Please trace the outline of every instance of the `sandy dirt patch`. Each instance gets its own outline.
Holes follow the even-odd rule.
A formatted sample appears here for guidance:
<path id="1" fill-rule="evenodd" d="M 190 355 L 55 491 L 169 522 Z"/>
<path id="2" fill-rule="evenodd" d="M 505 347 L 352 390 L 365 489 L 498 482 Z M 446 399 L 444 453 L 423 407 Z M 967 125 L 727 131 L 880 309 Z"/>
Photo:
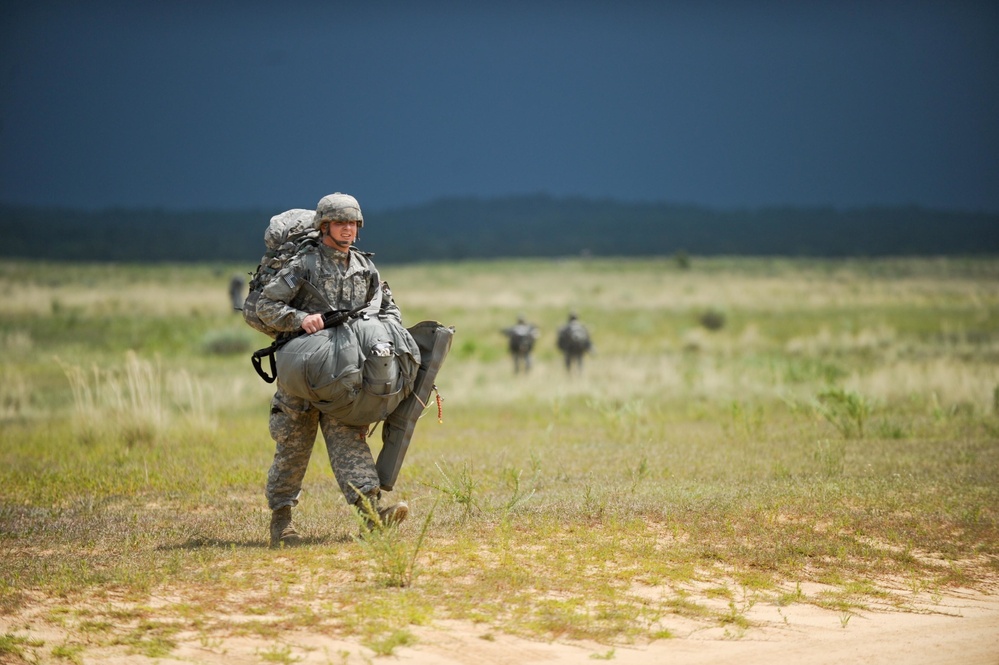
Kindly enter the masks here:
<path id="1" fill-rule="evenodd" d="M 420 645 L 397 649 L 398 662 L 425 665 L 503 665 L 591 663 L 603 660 L 624 665 L 737 663 L 744 665 L 862 663 L 869 665 L 904 663 L 908 665 L 978 664 L 999 665 L 999 597 L 961 591 L 946 596 L 922 599 L 912 611 L 871 611 L 848 615 L 803 603 L 780 608 L 775 605 L 756 605 L 745 614 L 754 626 L 740 632 L 729 628 L 677 624 L 676 637 L 644 646 L 618 646 L 531 642 L 505 636 L 490 637 L 477 627 L 454 625 L 441 629 L 419 631 Z"/>
<path id="2" fill-rule="evenodd" d="M 757 603 L 744 611 L 749 627 L 711 625 L 679 617 L 670 617 L 667 624 L 674 637 L 645 645 L 609 645 L 592 642 L 534 641 L 492 632 L 488 627 L 460 621 L 438 622 L 429 627 L 410 627 L 416 643 L 395 648 L 390 656 L 380 656 L 354 639 L 337 639 L 299 629 L 282 632 L 275 640 L 256 635 L 206 639 L 204 635 L 181 633 L 172 636 L 176 645 L 169 654 L 152 657 L 130 653 L 124 648 L 92 645 L 76 655 L 76 662 L 85 664 L 192 663 L 227 665 L 270 663 L 340 664 L 389 662 L 410 665 L 552 665 L 606 661 L 625 665 L 737 663 L 741 665 L 863 663 L 871 665 L 904 663 L 908 665 L 999 665 L 999 595 L 959 590 L 941 594 L 913 595 L 905 610 L 885 607 L 846 613 L 797 602 L 783 607 L 770 603 Z M 0 656 L 0 662 L 74 662 L 54 656 L 55 647 L 79 640 L 29 611 L 17 617 L 0 617 L 0 633 L 30 638 L 39 644 L 25 660 Z"/>

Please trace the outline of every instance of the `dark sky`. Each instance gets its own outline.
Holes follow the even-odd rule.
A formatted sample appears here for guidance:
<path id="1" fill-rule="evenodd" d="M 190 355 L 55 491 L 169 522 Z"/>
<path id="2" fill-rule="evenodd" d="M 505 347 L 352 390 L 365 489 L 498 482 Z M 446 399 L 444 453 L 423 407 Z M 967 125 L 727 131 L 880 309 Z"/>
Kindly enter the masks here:
<path id="1" fill-rule="evenodd" d="M 7 0 L 0 11 L 0 202 L 82 207 L 265 208 L 312 207 L 322 195 L 337 190 L 354 193 L 366 208 L 385 209 L 452 196 L 488 197 L 530 193 L 699 204 L 723 208 L 770 205 L 920 205 L 952 209 L 999 211 L 999 2 L 851 2 L 710 2 L 464 2 L 375 0 L 367 2 L 75 2 Z"/>

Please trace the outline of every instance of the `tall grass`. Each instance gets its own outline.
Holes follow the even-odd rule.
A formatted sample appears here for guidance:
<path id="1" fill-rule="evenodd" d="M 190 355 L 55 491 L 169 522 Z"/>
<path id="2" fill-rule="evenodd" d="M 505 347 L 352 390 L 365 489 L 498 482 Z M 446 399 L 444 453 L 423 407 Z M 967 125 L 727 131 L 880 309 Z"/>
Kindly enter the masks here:
<path id="1" fill-rule="evenodd" d="M 178 415 L 186 424 L 198 428 L 210 429 L 215 425 L 212 406 L 200 384 L 184 370 L 170 372 L 165 375 L 159 363 L 139 358 L 135 352 L 127 351 L 123 367 L 102 368 L 95 365 L 87 372 L 77 365 L 62 364 L 73 395 L 73 424 L 78 440 L 84 444 L 108 438 L 129 445 L 159 441 Z"/>

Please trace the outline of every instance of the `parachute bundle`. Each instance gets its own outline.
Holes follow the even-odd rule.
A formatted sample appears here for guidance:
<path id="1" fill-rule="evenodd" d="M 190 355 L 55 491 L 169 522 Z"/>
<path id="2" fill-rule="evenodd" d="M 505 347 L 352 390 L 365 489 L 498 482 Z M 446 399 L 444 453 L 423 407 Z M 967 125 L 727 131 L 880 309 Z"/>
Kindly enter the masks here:
<path id="1" fill-rule="evenodd" d="M 312 334 L 295 337 L 282 345 L 275 353 L 276 371 L 283 389 L 289 394 L 309 401 L 341 423 L 352 426 L 364 426 L 386 419 L 412 392 L 421 360 L 420 350 L 410 333 L 392 316 L 377 316 L 356 318 L 344 324 Z"/>

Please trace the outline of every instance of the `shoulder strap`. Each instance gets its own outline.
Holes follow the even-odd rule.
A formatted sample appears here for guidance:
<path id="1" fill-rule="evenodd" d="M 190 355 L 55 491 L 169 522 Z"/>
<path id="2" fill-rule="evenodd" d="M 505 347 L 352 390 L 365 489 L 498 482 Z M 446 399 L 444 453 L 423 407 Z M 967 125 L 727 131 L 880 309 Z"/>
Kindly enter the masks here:
<path id="1" fill-rule="evenodd" d="M 319 272 L 318 252 L 313 248 L 311 249 L 306 249 L 304 253 L 304 259 L 306 263 L 307 271 L 307 278 L 302 287 L 326 306 L 327 311 L 333 309 L 326 297 L 311 281 L 315 275 Z"/>

